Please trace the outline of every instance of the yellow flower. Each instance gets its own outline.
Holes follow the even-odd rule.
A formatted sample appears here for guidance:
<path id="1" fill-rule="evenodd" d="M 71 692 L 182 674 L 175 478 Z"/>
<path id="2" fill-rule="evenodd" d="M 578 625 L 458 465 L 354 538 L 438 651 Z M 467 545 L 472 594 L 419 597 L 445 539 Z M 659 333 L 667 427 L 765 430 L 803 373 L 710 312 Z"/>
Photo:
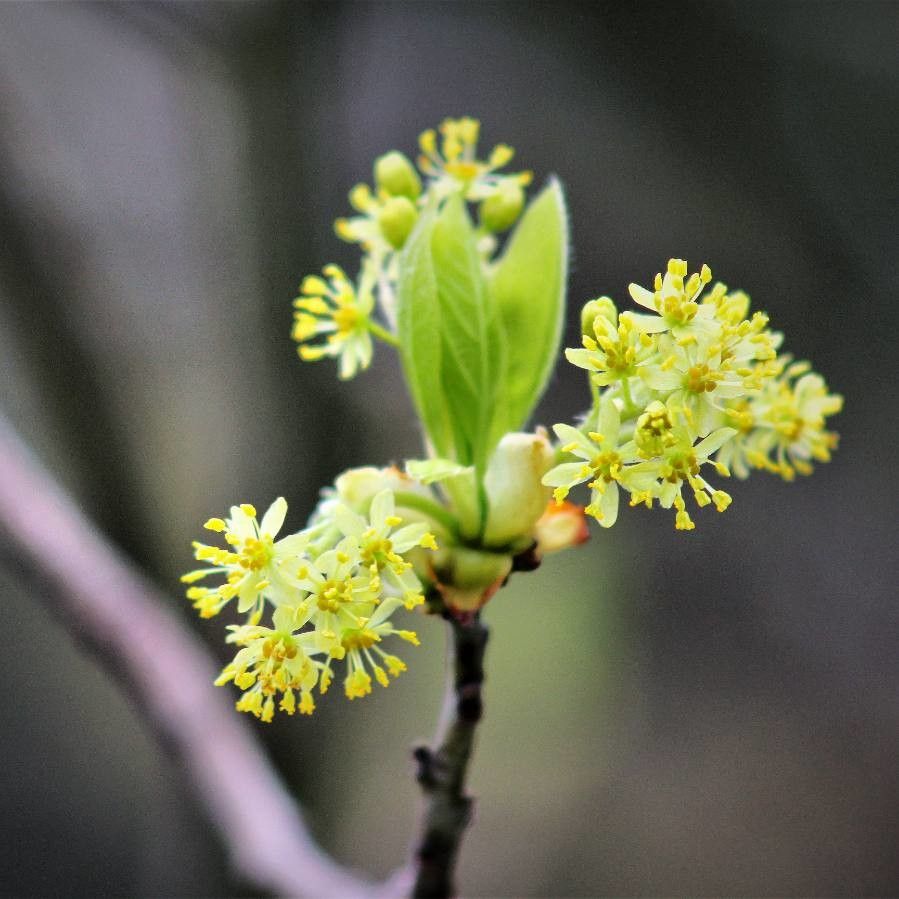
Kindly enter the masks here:
<path id="1" fill-rule="evenodd" d="M 636 303 L 652 311 L 655 315 L 635 315 L 634 320 L 639 328 L 646 333 L 658 333 L 669 330 L 678 338 L 690 333 L 703 332 L 709 324 L 713 311 L 712 307 L 703 308 L 698 301 L 702 292 L 711 279 L 711 271 L 707 265 L 703 265 L 700 272 L 692 274 L 686 281 L 687 265 L 685 260 L 673 258 L 668 261 L 666 275 L 656 274 L 654 282 L 654 290 L 650 291 L 634 283 L 629 284 L 630 295 Z"/>
<path id="2" fill-rule="evenodd" d="M 733 465 L 738 476 L 747 477 L 749 468 L 763 469 L 778 474 L 788 481 L 793 480 L 796 473 L 807 475 L 813 472 L 812 461 L 828 462 L 838 442 L 838 435 L 826 429 L 826 419 L 842 410 L 843 397 L 829 393 L 824 378 L 810 371 L 808 363 L 790 363 L 786 357 L 781 364 L 786 368 L 783 375 L 769 382 L 758 396 L 728 409 L 729 416 L 738 426 L 739 432 L 735 440 L 721 448 L 716 458 L 727 465 Z"/>
<path id="3" fill-rule="evenodd" d="M 358 184 L 350 191 L 349 202 L 359 214 L 348 218 L 338 218 L 334 224 L 335 232 L 341 239 L 350 243 L 358 243 L 366 254 L 372 259 L 376 268 L 388 268 L 391 254 L 402 248 L 416 221 L 418 214 L 415 202 L 405 195 L 393 196 L 381 189 L 375 194 L 366 184 Z"/>
<path id="4" fill-rule="evenodd" d="M 371 692 L 371 671 L 378 683 L 385 687 L 389 685 L 391 677 L 396 677 L 406 669 L 405 663 L 395 655 L 384 652 L 379 645 L 385 637 L 395 636 L 414 645 L 419 645 L 418 637 L 413 631 L 396 629 L 387 619 L 402 604 L 398 598 L 384 600 L 371 617 L 354 628 L 347 628 L 341 633 L 340 646 L 347 663 L 347 674 L 344 681 L 345 694 L 349 699 L 360 698 Z"/>
<path id="5" fill-rule="evenodd" d="M 591 379 L 598 387 L 606 386 L 638 374 L 640 369 L 656 353 L 656 346 L 652 338 L 635 325 L 636 315 L 625 311 L 613 322 L 603 315 L 594 316 L 591 328 L 593 335 L 583 334 L 582 338 L 583 348 L 565 350 L 565 356 L 570 363 L 591 372 Z"/>
<path id="6" fill-rule="evenodd" d="M 543 484 L 555 487 L 554 496 L 557 503 L 562 503 L 574 485 L 586 482 L 591 490 L 591 500 L 583 512 L 595 518 L 602 527 L 609 528 L 617 521 L 619 505 L 619 485 L 630 491 L 646 489 L 652 481 L 652 475 L 648 479 L 640 466 L 630 465 L 639 459 L 636 444 L 631 440 L 619 446 L 620 414 L 617 406 L 612 398 L 605 398 L 600 405 L 597 424 L 599 432 L 590 431 L 586 433 L 565 424 L 554 425 L 554 431 L 564 443 L 560 450 L 578 457 L 584 461 L 559 464 L 543 477 Z"/>
<path id="7" fill-rule="evenodd" d="M 411 608 L 423 602 L 422 587 L 405 554 L 437 547 L 424 521 L 404 525 L 396 514 L 393 490 L 382 488 L 373 496 L 367 518 L 349 509 L 341 498 L 322 503 L 308 528 L 296 534 L 275 540 L 286 514 L 286 502 L 279 498 L 258 523 L 255 509 L 247 504 L 232 508 L 229 519 L 209 519 L 207 528 L 224 533 L 228 548 L 195 544 L 197 557 L 211 565 L 189 573 L 182 579 L 191 584 L 210 575 L 223 574 L 226 582 L 214 588 L 192 586 L 188 592 L 203 616 L 215 615 L 231 599 L 237 597 L 240 611 L 251 613 L 246 624 L 230 626 L 228 641 L 241 648 L 222 672 L 216 683 L 234 682 L 243 692 L 236 707 L 269 722 L 277 709 L 310 715 L 315 706 L 311 692 L 316 686 L 324 694 L 334 678 L 333 664 L 347 661 L 346 693 L 351 699 L 370 690 L 371 674 L 384 685 L 406 668 L 402 661 L 376 644 L 393 635 L 418 645 L 416 633 L 396 627 L 389 619 L 401 607 Z M 271 626 L 260 623 L 267 603 L 274 607 Z"/>
<path id="8" fill-rule="evenodd" d="M 315 558 L 303 560 L 296 572 L 296 586 L 302 593 L 301 607 L 309 610 L 309 619 L 315 629 L 315 645 L 320 651 L 339 652 L 340 634 L 347 628 L 360 627 L 369 617 L 379 601 L 380 585 L 373 582 L 360 556 L 358 544 L 353 537 L 345 537 L 334 548 L 323 552 Z"/>
<path id="9" fill-rule="evenodd" d="M 513 149 L 505 144 L 496 145 L 486 160 L 479 160 L 476 155 L 480 132 L 480 122 L 470 117 L 458 119 L 447 119 L 439 126 L 440 140 L 434 129 L 427 130 L 420 135 L 418 165 L 423 174 L 432 179 L 432 186 L 439 195 L 463 188 L 465 198 L 472 201 L 484 200 L 498 193 L 502 195 L 510 183 L 526 187 L 532 179 L 530 171 L 509 175 L 499 175 L 496 171 L 507 165 L 515 155 Z"/>
<path id="10" fill-rule="evenodd" d="M 275 609 L 272 628 L 256 625 L 230 626 L 229 642 L 241 647 L 232 662 L 225 667 L 215 684 L 220 686 L 232 681 L 244 692 L 236 704 L 237 710 L 251 713 L 265 722 L 270 722 L 274 716 L 276 697 L 281 694 L 279 709 L 292 715 L 298 708 L 301 714 L 311 714 L 315 707 L 311 692 L 319 679 L 319 672 L 326 666 L 311 657 L 315 651 L 311 644 L 311 633 L 296 634 L 306 621 L 306 616 L 299 609 L 283 606 Z M 298 706 L 296 701 L 297 692 L 301 698 Z"/>
<path id="11" fill-rule="evenodd" d="M 381 490 L 372 500 L 368 520 L 341 503 L 334 506 L 333 519 L 343 534 L 356 540 L 361 561 L 368 569 L 371 575 L 373 587 L 398 593 L 408 610 L 424 602 L 421 583 L 415 574 L 411 563 L 402 557 L 416 546 L 436 549 L 435 539 L 424 522 L 416 522 L 397 529 L 404 520 L 396 514 L 394 496 L 391 490 Z"/>
<path id="12" fill-rule="evenodd" d="M 657 340 L 658 363 L 644 366 L 639 373 L 645 385 L 670 407 L 684 409 L 699 436 L 704 436 L 712 431 L 720 421 L 727 401 L 759 391 L 765 380 L 774 376 L 778 369 L 769 359 L 766 349 L 761 349 L 766 361 L 758 361 L 751 356 L 739 355 L 738 351 L 751 353 L 755 345 L 739 338 L 729 348 L 720 340 L 713 342 L 698 340 L 692 334 L 676 340 L 670 334 L 660 334 Z"/>
<path id="13" fill-rule="evenodd" d="M 654 314 L 617 313 L 613 302 L 605 297 L 587 303 L 582 312 L 583 348 L 565 350 L 569 361 L 589 372 L 594 401 L 586 422 L 611 415 L 610 401 L 621 414 L 614 430 L 601 426 L 595 435 L 586 423 L 579 429 L 557 424 L 555 431 L 565 444 L 560 450 L 581 457 L 583 463 L 563 463 L 551 471 L 544 482 L 556 486 L 556 500 L 563 499 L 572 485 L 588 480 L 594 493 L 587 513 L 599 511 L 598 521 L 606 525 L 616 517 L 618 486 L 631 492 L 631 505 L 675 507 L 677 529 L 693 529 L 682 490 L 688 485 L 700 507 L 714 503 L 720 512 L 732 502 L 729 495 L 710 486 L 699 473 L 702 465 L 710 463 L 723 475 L 747 476 L 752 468 L 770 470 L 789 480 L 797 473 L 811 473 L 811 460 L 828 461 L 838 437 L 825 429 L 825 419 L 840 410 L 843 398 L 829 394 L 823 380 L 804 364 L 790 364 L 790 357 L 777 355 L 783 336 L 769 329 L 765 313 L 749 313 L 749 296 L 718 282 L 705 294 L 712 273 L 706 265 L 690 276 L 684 259 L 670 259 L 665 274 L 656 275 L 652 291 L 631 283 L 631 297 Z M 617 445 L 619 429 L 630 441 Z"/>
<path id="14" fill-rule="evenodd" d="M 304 361 L 316 361 L 326 356 L 335 357 L 339 359 L 339 376 L 343 379 L 350 379 L 360 370 L 368 367 L 373 356 L 371 333 L 373 325 L 370 318 L 374 305 L 374 275 L 369 266 L 364 267 L 358 291 L 339 266 L 329 265 L 322 270 L 327 280 L 317 276 L 306 276 L 300 288 L 301 296 L 294 300 L 295 313 L 292 338 L 300 343 L 297 351 Z M 311 344 L 307 341 L 326 335 L 324 343 Z"/>
<path id="15" fill-rule="evenodd" d="M 237 598 L 239 613 L 249 612 L 257 622 L 267 599 L 274 603 L 288 599 L 292 588 L 284 568 L 300 557 L 306 544 L 306 536 L 293 535 L 274 541 L 286 516 L 287 504 L 282 497 L 273 502 L 259 523 L 255 508 L 249 504 L 232 507 L 228 519 L 212 518 L 204 526 L 214 532 L 223 533 L 227 548 L 193 542 L 196 560 L 207 563 L 208 567 L 195 570 L 182 576 L 182 582 L 193 585 L 211 575 L 224 575 L 225 582 L 215 587 L 190 586 L 187 593 L 202 617 L 213 617 L 232 599 Z"/>
<path id="16" fill-rule="evenodd" d="M 703 464 L 712 464 L 721 476 L 730 474 L 723 465 L 712 461 L 709 457 L 734 435 L 734 429 L 720 427 L 694 445 L 691 431 L 683 423 L 675 423 L 670 432 L 673 440 L 665 446 L 658 460 L 642 463 L 642 471 L 646 474 L 654 474 L 658 479 L 648 490 L 633 492 L 630 505 L 644 504 L 651 507 L 653 499 L 658 499 L 660 506 L 666 509 L 674 507 L 676 511 L 675 526 L 677 530 L 693 530 L 695 525 L 686 509 L 683 493 L 684 486 L 689 486 L 697 506 L 701 508 L 713 503 L 719 512 L 723 512 L 731 503 L 730 494 L 711 486 L 700 473 Z"/>

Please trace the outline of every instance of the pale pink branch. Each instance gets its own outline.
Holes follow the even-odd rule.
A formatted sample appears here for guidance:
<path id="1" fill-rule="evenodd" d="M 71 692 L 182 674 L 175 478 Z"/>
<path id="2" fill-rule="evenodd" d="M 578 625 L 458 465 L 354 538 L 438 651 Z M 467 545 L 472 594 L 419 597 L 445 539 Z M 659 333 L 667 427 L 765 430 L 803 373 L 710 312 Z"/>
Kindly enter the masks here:
<path id="1" fill-rule="evenodd" d="M 280 895 L 298 897 L 358 897 L 392 893 L 405 886 L 404 875 L 379 887 L 354 875 L 330 859 L 311 839 L 299 810 L 265 756 L 246 721 L 235 713 L 226 693 L 211 686 L 217 669 L 202 645 L 167 608 L 166 601 L 94 527 L 0 416 L 0 528 L 19 553 L 53 585 L 52 599 L 76 636 L 95 650 L 114 675 L 126 680 L 147 718 L 185 766 L 199 798 L 222 837 L 236 871 L 250 883 Z"/>

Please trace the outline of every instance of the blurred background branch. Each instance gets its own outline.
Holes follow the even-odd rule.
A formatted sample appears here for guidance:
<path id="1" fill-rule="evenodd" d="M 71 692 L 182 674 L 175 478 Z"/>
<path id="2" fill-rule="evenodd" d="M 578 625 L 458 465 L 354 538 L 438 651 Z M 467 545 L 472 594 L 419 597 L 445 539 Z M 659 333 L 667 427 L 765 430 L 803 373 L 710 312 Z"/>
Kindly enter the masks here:
<path id="1" fill-rule="evenodd" d="M 52 583 L 47 595 L 77 641 L 95 653 L 110 673 L 126 685 L 160 738 L 186 767 L 201 802 L 220 831 L 236 870 L 247 882 L 279 895 L 300 897 L 360 897 L 373 894 L 372 886 L 335 863 L 314 844 L 297 806 L 270 765 L 247 724 L 231 707 L 228 694 L 211 686 L 218 670 L 206 651 L 165 607 L 165 600 L 104 539 L 21 442 L 5 418 L 0 415 L 0 527 L 25 564 Z"/>

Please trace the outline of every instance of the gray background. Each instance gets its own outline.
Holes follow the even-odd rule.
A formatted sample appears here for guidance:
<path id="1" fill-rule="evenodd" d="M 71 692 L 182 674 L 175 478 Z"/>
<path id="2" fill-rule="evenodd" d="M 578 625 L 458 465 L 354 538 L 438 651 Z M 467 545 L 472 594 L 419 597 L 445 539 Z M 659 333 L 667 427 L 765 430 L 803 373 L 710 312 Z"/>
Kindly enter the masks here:
<path id="1" fill-rule="evenodd" d="M 420 4 L 4 3 L 0 18 L 0 405 L 102 528 L 172 595 L 172 603 L 221 655 L 222 622 L 194 623 L 177 581 L 201 522 L 236 500 L 265 505 L 283 492 L 299 528 L 322 486 L 345 467 L 418 455 L 418 433 L 389 351 L 352 385 L 338 384 L 331 364 L 300 365 L 289 338 L 290 302 L 301 276 L 332 260 L 353 267 L 357 255 L 330 232 L 352 183 L 369 178 L 371 159 L 394 146 L 412 153 L 418 132 L 451 114 L 481 117 L 487 146 L 507 140 L 539 180 L 555 171 L 569 189 L 574 247 L 568 344 L 575 342 L 579 303 L 602 292 L 625 302 L 628 281 L 647 282 L 671 254 L 710 264 L 716 276 L 743 289 L 846 399 L 836 460 L 791 486 L 762 474 L 731 488 L 736 501 L 724 516 L 703 512 L 692 535 L 674 533 L 671 514 L 626 509 L 615 528 L 504 590 L 486 612 L 493 629 L 485 720 L 472 781 L 481 803 L 462 855 L 461 882 L 467 895 L 883 895 L 899 891 L 899 821 L 895 487 L 896 183 L 899 6 L 890 3 Z M 198 814 L 184 779 L 116 688 L 43 609 L 40 587 L 5 549 L 0 554 L 0 892 L 6 895 L 209 895 L 247 892 L 227 876 L 218 840 Z M 431 729 L 439 701 L 442 658 L 440 622 L 425 621 L 409 673 L 390 689 L 352 706 L 331 695 L 313 719 L 288 719 L 258 730 L 309 808 L 317 835 L 343 860 L 383 875 L 404 857 L 418 799 L 406 750 Z M 561 366 L 535 420 L 567 420 L 587 402 L 579 371 Z"/>

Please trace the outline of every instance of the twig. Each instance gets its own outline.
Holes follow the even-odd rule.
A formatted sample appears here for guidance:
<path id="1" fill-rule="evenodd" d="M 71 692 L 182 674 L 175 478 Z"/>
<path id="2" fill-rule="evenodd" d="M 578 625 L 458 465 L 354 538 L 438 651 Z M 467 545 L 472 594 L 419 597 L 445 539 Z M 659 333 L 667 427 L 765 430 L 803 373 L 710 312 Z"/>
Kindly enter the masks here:
<path id="1" fill-rule="evenodd" d="M 382 887 L 360 879 L 331 860 L 312 840 L 297 808 L 244 721 L 232 711 L 225 694 L 211 686 L 216 666 L 196 638 L 166 609 L 166 599 L 136 573 L 128 562 L 103 538 L 19 440 L 8 423 L 0 415 L 0 525 L 19 554 L 53 584 L 52 600 L 77 637 L 93 649 L 108 668 L 131 688 L 145 716 L 187 768 L 198 795 L 223 838 L 236 871 L 250 883 L 279 895 L 314 898 L 388 895 L 404 887 L 402 871 Z"/>
<path id="2" fill-rule="evenodd" d="M 483 660 L 489 631 L 476 615 L 461 620 L 449 615 L 451 663 L 448 667 L 448 690 L 444 718 L 435 739 L 436 749 L 420 745 L 414 753 L 418 766 L 417 778 L 425 794 L 425 806 L 420 839 L 415 851 L 416 876 L 413 895 L 417 899 L 443 899 L 454 895 L 453 875 L 461 839 L 471 819 L 472 799 L 464 793 L 467 769 L 473 746 L 475 730 L 482 714 L 481 688 L 484 679 Z"/>

